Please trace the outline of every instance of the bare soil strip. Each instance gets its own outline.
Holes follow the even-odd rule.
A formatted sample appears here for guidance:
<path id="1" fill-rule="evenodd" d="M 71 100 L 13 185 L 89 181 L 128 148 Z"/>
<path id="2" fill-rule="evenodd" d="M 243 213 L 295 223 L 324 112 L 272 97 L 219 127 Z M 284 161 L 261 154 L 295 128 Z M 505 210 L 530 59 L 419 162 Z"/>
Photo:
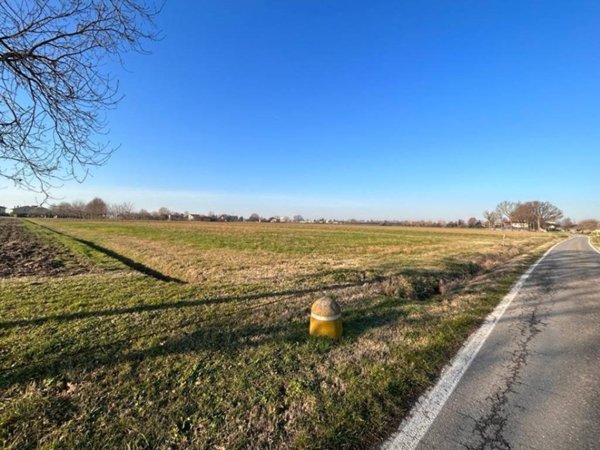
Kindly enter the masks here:
<path id="1" fill-rule="evenodd" d="M 35 276 L 46 276 L 69 275 L 84 273 L 89 270 L 66 248 L 44 240 L 25 228 L 22 222 L 16 219 L 8 218 L 1 218 L 0 223 L 0 278 Z"/>

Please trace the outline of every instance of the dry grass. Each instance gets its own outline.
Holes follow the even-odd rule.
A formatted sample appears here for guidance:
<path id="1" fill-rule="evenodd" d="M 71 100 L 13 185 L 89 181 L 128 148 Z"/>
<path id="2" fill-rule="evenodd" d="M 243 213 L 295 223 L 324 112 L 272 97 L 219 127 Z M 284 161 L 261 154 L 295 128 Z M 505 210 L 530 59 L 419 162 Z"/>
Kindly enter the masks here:
<path id="1" fill-rule="evenodd" d="M 595 233 L 594 235 L 593 233 L 591 240 L 596 249 L 600 249 L 600 233 Z"/>
<path id="2" fill-rule="evenodd" d="M 130 222 L 124 223 L 65 221 L 45 221 L 46 225 L 80 238 L 93 241 L 173 277 L 192 283 L 235 285 L 273 284 L 295 286 L 321 278 L 325 274 L 342 278 L 344 274 L 394 273 L 400 268 L 445 268 L 449 259 L 455 259 L 460 265 L 471 261 L 477 265 L 487 259 L 486 268 L 491 269 L 499 256 L 514 255 L 548 238 L 543 234 L 520 233 L 479 230 L 392 228 L 388 227 L 271 224 Z"/>

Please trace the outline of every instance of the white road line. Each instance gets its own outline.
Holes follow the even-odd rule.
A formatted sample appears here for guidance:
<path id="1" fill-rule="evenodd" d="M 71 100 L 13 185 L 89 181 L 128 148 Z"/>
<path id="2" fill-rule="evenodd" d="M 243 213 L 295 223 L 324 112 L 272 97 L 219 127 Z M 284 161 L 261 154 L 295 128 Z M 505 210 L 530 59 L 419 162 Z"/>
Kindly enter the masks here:
<path id="1" fill-rule="evenodd" d="M 444 368 L 436 385 L 421 396 L 410 413 L 401 424 L 397 432 L 385 441 L 382 446 L 381 450 L 406 450 L 415 449 L 420 441 L 426 433 L 479 351 L 487 338 L 500 318 L 517 295 L 525 282 L 531 274 L 547 255 L 559 245 L 569 240 L 567 239 L 556 244 L 548 250 L 525 272 L 493 311 L 489 314 L 480 328 L 470 336 L 453 360 Z"/>
<path id="2" fill-rule="evenodd" d="M 600 254 L 600 250 L 594 246 L 594 244 L 592 242 L 591 236 L 588 236 L 588 243 L 592 249 L 596 252 Z"/>

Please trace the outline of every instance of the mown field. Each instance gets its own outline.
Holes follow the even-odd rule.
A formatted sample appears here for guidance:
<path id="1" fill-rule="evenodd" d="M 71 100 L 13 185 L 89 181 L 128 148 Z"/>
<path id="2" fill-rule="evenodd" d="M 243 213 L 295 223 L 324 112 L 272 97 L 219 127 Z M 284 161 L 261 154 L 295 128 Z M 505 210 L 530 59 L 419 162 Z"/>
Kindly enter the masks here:
<path id="1" fill-rule="evenodd" d="M 519 274 L 560 236 L 540 233 L 326 225 L 133 222 L 43 220 L 18 222 L 0 219 L 0 255 L 13 258 L 0 272 L 0 448 L 371 448 L 398 425 L 418 395 L 434 382 L 444 364 L 505 293 Z M 343 308 L 345 334 L 339 342 L 307 336 L 310 304 L 322 295 L 336 296 Z"/>

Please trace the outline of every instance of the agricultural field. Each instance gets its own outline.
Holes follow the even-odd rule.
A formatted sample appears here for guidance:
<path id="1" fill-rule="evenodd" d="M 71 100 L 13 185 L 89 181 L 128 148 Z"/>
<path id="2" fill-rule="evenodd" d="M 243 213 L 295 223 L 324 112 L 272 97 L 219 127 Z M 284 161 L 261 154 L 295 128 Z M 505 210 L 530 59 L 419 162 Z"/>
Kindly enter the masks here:
<path id="1" fill-rule="evenodd" d="M 458 229 L 425 229 L 392 227 L 285 224 L 139 222 L 0 219 L 0 447 L 11 449 L 44 448 L 373 448 L 395 429 L 414 401 L 432 383 L 463 342 L 493 308 L 525 268 L 562 236 L 556 234 Z M 338 341 L 307 336 L 310 304 L 325 294 L 336 297 L 343 309 L 344 336 Z"/>

